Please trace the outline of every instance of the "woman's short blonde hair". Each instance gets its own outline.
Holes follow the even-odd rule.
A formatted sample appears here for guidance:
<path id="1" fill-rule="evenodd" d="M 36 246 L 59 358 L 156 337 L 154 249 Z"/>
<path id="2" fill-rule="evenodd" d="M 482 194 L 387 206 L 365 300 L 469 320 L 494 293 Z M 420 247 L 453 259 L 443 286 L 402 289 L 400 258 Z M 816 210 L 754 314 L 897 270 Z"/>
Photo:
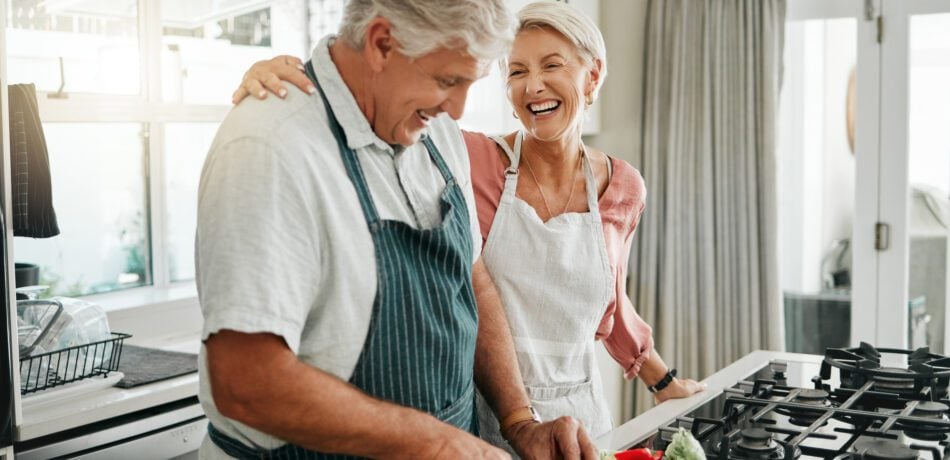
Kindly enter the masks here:
<path id="1" fill-rule="evenodd" d="M 596 61 L 600 61 L 601 65 L 599 80 L 590 95 L 595 101 L 607 75 L 607 60 L 605 43 L 601 32 L 590 17 L 563 2 L 539 1 L 524 6 L 517 14 L 519 22 L 518 32 L 533 28 L 551 28 L 566 37 L 575 47 L 582 60 L 589 66 L 593 66 Z M 501 61 L 504 75 L 507 71 L 507 59 Z"/>
<path id="2" fill-rule="evenodd" d="M 364 44 L 366 28 L 375 17 L 383 17 L 390 21 L 395 39 L 400 43 L 400 52 L 411 58 L 417 58 L 441 48 L 465 50 L 469 54 L 479 60 L 493 60 L 504 56 L 509 50 L 515 34 L 515 20 L 502 0 L 350 0 L 345 7 L 343 19 L 339 34 L 342 40 L 354 48 L 361 49 Z"/>

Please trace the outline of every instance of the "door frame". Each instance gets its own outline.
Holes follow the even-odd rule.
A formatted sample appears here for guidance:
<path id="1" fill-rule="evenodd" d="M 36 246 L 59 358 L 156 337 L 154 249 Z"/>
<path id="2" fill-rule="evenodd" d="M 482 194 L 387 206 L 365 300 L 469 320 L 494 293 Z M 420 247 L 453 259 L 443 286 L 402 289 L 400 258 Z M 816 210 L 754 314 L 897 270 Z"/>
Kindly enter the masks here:
<path id="1" fill-rule="evenodd" d="M 909 268 L 909 157 L 908 153 L 909 139 L 910 16 L 918 15 L 950 13 L 950 3 L 945 0 L 883 0 L 884 36 L 880 49 L 880 127 L 881 171 L 887 171 L 880 178 L 880 221 L 890 225 L 890 248 L 880 252 L 877 276 L 879 280 L 876 295 L 878 300 L 876 341 L 880 346 L 907 347 Z M 950 330 L 950 315 L 945 315 L 945 333 Z M 888 327 L 894 324 L 906 325 L 900 328 Z"/>

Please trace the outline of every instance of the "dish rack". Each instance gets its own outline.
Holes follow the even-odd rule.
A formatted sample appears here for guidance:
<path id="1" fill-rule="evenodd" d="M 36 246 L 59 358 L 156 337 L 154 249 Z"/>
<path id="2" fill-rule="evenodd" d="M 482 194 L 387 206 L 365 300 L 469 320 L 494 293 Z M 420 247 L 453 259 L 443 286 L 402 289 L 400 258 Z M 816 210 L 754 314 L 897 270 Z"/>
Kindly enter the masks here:
<path id="1" fill-rule="evenodd" d="M 123 342 L 132 335 L 112 332 L 112 338 L 39 354 L 20 360 L 20 393 L 24 395 L 89 378 L 106 375 L 117 370 L 120 362 Z"/>

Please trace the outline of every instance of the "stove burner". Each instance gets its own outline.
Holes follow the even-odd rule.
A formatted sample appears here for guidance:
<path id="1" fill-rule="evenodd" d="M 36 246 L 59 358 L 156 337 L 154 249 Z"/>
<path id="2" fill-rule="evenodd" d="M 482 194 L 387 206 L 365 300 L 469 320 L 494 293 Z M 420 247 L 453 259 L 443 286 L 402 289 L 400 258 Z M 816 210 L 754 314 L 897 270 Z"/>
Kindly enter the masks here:
<path id="1" fill-rule="evenodd" d="M 950 411 L 950 406 L 942 403 L 926 401 L 918 404 L 911 415 L 922 417 L 940 419 L 947 419 L 946 414 L 949 409 Z"/>
<path id="2" fill-rule="evenodd" d="M 911 422 L 899 422 L 895 425 L 903 431 L 908 437 L 920 440 L 939 441 L 945 440 L 950 429 L 945 426 Z M 921 402 L 916 405 L 910 415 L 917 417 L 926 418 L 935 420 L 946 421 L 950 420 L 947 414 L 950 407 L 943 403 L 926 401 Z M 915 403 L 913 402 L 908 402 L 907 407 Z"/>
<path id="3" fill-rule="evenodd" d="M 826 380 L 831 379 L 831 367 L 838 368 L 840 372 L 840 381 L 843 388 L 858 389 L 868 381 L 873 381 L 873 388 L 878 391 L 896 393 L 900 396 L 923 400 L 927 399 L 938 400 L 947 397 L 947 388 L 950 383 L 950 358 L 932 353 L 925 347 L 913 351 L 897 349 L 878 349 L 864 342 L 857 348 L 828 348 L 821 367 L 821 379 Z M 908 366 L 906 369 L 881 366 L 882 353 L 893 355 L 905 355 Z"/>
<path id="4" fill-rule="evenodd" d="M 781 443 L 777 442 L 772 438 L 772 434 L 761 428 L 747 428 L 740 431 L 740 439 L 736 445 L 730 449 L 728 457 L 731 460 L 745 460 L 749 459 L 758 460 L 781 459 L 785 457 L 785 448 Z"/>
<path id="5" fill-rule="evenodd" d="M 855 451 L 865 460 L 916 460 L 919 452 L 904 445 L 897 440 L 883 439 L 869 439 L 865 438 L 857 441 L 854 446 Z"/>
<path id="6" fill-rule="evenodd" d="M 898 377 L 877 375 L 871 374 L 870 378 L 874 381 L 873 390 L 888 392 L 895 392 L 899 394 L 913 393 L 915 388 L 915 379 L 916 373 L 906 369 L 898 368 L 880 368 L 879 371 L 895 374 L 906 375 L 904 378 Z"/>
<path id="7" fill-rule="evenodd" d="M 827 400 L 829 394 L 827 391 L 814 389 L 804 389 L 798 393 L 794 401 L 808 404 L 823 405 Z"/>
<path id="8" fill-rule="evenodd" d="M 823 415 L 825 411 L 786 407 L 776 408 L 775 411 L 789 417 L 789 423 L 798 426 L 805 427 L 809 426 L 815 421 Z M 815 389 L 802 389 L 792 400 L 794 403 L 810 405 L 820 409 L 831 407 L 831 403 L 829 400 L 829 394 L 827 391 Z M 827 422 L 822 424 L 823 427 Z"/>

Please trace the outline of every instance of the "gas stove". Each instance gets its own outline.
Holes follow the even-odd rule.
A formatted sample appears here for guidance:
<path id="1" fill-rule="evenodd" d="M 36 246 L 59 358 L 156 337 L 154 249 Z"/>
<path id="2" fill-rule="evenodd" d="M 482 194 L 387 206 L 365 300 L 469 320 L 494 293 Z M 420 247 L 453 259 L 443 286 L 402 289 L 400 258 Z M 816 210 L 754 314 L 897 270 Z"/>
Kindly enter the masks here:
<path id="1" fill-rule="evenodd" d="M 645 445 L 661 450 L 666 448 L 673 434 L 681 428 L 688 430 L 700 441 L 710 459 L 882 459 L 894 460 L 923 458 L 950 459 L 950 403 L 946 395 L 950 378 L 950 358 L 930 353 L 926 348 L 915 350 L 877 349 L 863 342 L 859 348 L 828 349 L 824 357 L 773 353 L 765 363 L 761 361 L 766 355 L 759 356 L 758 367 L 750 374 L 731 385 L 723 385 L 719 395 L 706 395 L 703 403 L 661 423 L 650 436 L 626 446 Z"/>

